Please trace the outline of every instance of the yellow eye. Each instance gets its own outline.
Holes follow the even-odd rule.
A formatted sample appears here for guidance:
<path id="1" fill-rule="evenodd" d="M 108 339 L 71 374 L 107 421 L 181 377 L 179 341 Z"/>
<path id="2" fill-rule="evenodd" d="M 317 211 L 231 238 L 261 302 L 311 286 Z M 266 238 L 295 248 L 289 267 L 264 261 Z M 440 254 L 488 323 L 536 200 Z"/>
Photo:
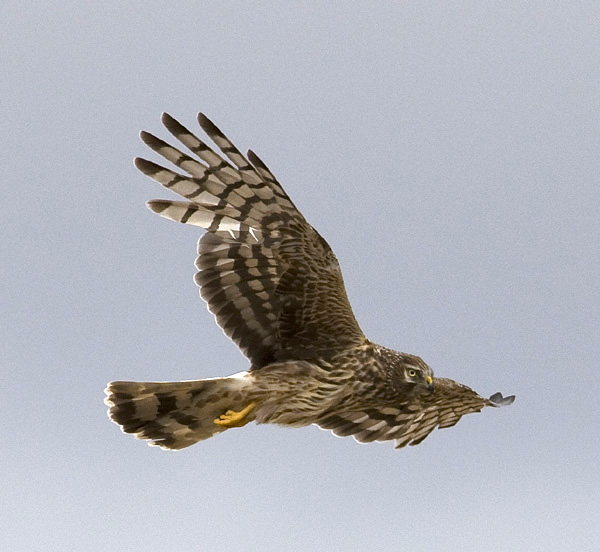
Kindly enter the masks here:
<path id="1" fill-rule="evenodd" d="M 412 369 L 409 369 L 408 372 L 409 377 L 415 377 L 417 374 L 416 370 Z"/>

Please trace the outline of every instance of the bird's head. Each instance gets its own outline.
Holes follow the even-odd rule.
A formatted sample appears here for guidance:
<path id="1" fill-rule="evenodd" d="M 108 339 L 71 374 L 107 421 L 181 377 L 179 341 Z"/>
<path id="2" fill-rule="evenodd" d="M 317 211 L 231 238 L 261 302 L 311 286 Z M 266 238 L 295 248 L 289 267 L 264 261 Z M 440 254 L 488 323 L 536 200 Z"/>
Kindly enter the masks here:
<path id="1" fill-rule="evenodd" d="M 415 391 L 422 391 L 433 392 L 434 388 L 433 373 L 430 367 L 420 358 L 413 355 L 405 355 L 404 361 L 402 362 L 401 373 L 401 377 L 405 383 L 415 387 Z"/>

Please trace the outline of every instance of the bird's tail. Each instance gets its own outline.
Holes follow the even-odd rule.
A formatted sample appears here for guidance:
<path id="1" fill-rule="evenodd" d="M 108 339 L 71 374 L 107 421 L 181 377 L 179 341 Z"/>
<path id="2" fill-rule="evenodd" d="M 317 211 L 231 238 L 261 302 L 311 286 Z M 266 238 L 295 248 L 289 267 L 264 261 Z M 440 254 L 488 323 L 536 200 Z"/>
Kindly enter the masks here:
<path id="1" fill-rule="evenodd" d="M 105 402 L 110 408 L 108 414 L 112 421 L 120 425 L 123 432 L 135 434 L 138 438 L 148 440 L 150 445 L 156 445 L 166 449 L 181 449 L 212 436 L 236 425 L 242 425 L 253 419 L 252 414 L 246 416 L 243 423 L 231 424 L 214 422 L 229 410 L 239 412 L 248 407 L 247 392 L 251 386 L 250 374 L 245 372 L 228 377 L 193 381 L 171 382 L 140 382 L 118 381 L 109 383 L 105 391 L 106 395 Z"/>

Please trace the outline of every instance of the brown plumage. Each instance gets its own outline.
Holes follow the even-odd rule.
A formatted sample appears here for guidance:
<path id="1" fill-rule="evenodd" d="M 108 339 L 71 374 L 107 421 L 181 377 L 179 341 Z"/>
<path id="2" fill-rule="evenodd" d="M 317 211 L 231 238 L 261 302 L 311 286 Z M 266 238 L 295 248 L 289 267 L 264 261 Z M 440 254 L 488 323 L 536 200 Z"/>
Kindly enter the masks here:
<path id="1" fill-rule="evenodd" d="M 187 174 L 176 172 L 144 159 L 136 159 L 137 169 L 183 197 L 187 201 L 153 200 L 148 203 L 149 208 L 163 217 L 204 228 L 207 232 L 199 239 L 196 280 L 202 297 L 226 335 L 232 339 L 250 361 L 250 370 L 225 378 L 165 383 L 111 382 L 106 389 L 109 415 L 125 431 L 167 449 L 181 449 L 232 427 L 238 427 L 252 421 L 297 427 L 315 424 L 340 436 L 353 436 L 359 442 L 395 440 L 397 447 L 418 444 L 436 427 L 451 427 L 465 414 L 480 411 L 483 407 L 510 404 L 514 399 L 497 393 L 487 400 L 465 386 L 448 379 L 434 378 L 431 369 L 422 359 L 371 343 L 362 333 L 347 298 L 339 265 L 329 245 L 302 216 L 265 164 L 251 150 L 245 158 L 212 122 L 202 114 L 197 117 L 201 127 L 224 154 L 224 159 L 166 113 L 162 120 L 168 129 L 196 158 L 143 131 L 140 138 L 151 148 Z"/>

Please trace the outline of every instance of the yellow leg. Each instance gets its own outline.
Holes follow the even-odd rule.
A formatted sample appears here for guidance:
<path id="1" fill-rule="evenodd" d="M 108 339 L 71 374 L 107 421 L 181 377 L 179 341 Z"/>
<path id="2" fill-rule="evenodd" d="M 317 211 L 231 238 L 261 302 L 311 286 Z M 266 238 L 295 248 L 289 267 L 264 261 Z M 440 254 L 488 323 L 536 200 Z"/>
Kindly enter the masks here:
<path id="1" fill-rule="evenodd" d="M 237 413 L 232 410 L 228 410 L 218 418 L 214 420 L 214 423 L 218 425 L 224 426 L 228 428 L 237 427 L 241 427 L 247 424 L 251 420 L 243 420 L 255 407 L 257 403 L 253 402 Z"/>

